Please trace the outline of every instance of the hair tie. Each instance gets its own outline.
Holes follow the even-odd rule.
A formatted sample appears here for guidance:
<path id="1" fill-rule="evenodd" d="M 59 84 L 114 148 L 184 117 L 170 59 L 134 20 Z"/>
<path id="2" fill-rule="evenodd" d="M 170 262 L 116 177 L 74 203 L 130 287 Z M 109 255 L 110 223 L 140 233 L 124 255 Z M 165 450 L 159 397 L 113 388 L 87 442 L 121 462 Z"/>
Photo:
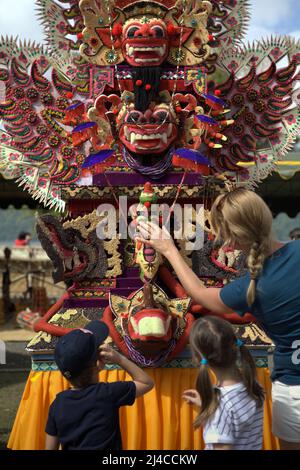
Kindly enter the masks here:
<path id="1" fill-rule="evenodd" d="M 207 359 L 203 358 L 202 357 L 200 364 L 206 366 L 208 363 Z"/>
<path id="2" fill-rule="evenodd" d="M 236 343 L 235 343 L 238 348 L 242 347 L 244 344 L 242 340 L 238 339 L 236 339 Z"/>

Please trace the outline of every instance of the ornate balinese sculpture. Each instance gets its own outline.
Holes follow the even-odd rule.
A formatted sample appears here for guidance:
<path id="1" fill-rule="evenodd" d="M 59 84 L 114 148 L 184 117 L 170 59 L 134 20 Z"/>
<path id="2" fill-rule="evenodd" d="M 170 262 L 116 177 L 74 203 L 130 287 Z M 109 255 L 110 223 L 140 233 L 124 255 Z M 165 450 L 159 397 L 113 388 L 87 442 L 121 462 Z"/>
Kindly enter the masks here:
<path id="1" fill-rule="evenodd" d="M 170 299 L 159 286 L 146 283 L 143 288 L 137 291 L 127 298 L 110 294 L 110 306 L 106 308 L 103 318 L 109 326 L 111 336 L 119 348 L 127 355 L 140 365 L 153 367 L 161 365 L 175 357 L 187 344 L 190 328 L 194 320 L 193 314 L 189 313 L 190 298 Z"/>
<path id="2" fill-rule="evenodd" d="M 3 123 L 0 132 L 0 170 L 4 177 L 14 179 L 45 206 L 63 213 L 62 221 L 42 217 L 37 224 L 42 243 L 55 265 L 55 278 L 76 283 L 58 308 L 99 308 L 99 317 L 107 306 L 110 295 L 127 299 L 127 310 L 134 319 L 130 305 L 137 297 L 139 308 L 145 309 L 142 284 L 152 283 L 155 310 L 168 312 L 173 299 L 165 300 L 166 310 L 162 308 L 156 296 L 164 298 L 159 289 L 166 289 L 165 279 L 160 275 L 163 259 L 147 246 L 137 243 L 134 248 L 135 261 L 127 265 L 130 244 L 116 236 L 99 241 L 94 223 L 95 209 L 102 204 L 111 204 L 120 215 L 119 197 L 126 195 L 130 204 L 136 203 L 143 188 L 139 210 L 148 202 L 153 204 L 156 194 L 163 203 L 195 206 L 201 202 L 208 209 L 224 183 L 253 187 L 273 170 L 275 164 L 290 148 L 300 130 L 299 94 L 298 89 L 299 44 L 288 38 L 273 38 L 258 42 L 254 48 L 242 46 L 240 42 L 248 20 L 248 0 L 199 1 L 187 0 L 36 0 L 47 33 L 48 47 L 6 39 L 0 41 L 0 118 Z M 235 261 L 237 253 L 218 251 L 207 245 L 202 253 L 194 253 L 194 269 L 201 276 L 207 266 L 210 270 L 212 284 L 237 275 L 240 267 Z M 142 329 L 148 325 L 152 333 L 158 332 L 161 321 L 153 320 L 153 332 L 149 315 L 140 324 Z M 169 358 L 168 347 L 183 336 L 170 329 L 165 331 L 167 339 L 170 331 L 174 336 L 162 354 Z M 134 320 L 123 334 L 134 340 Z M 58 335 L 67 332 L 58 325 L 51 325 L 51 332 Z M 148 354 L 145 341 L 139 343 L 138 352 Z M 41 328 L 46 328 L 55 312 L 51 310 Z M 189 322 L 180 321 L 181 332 L 187 331 Z M 180 243 L 181 252 L 187 259 L 190 255 Z M 181 291 L 179 296 L 185 305 L 185 294 Z M 196 261 L 204 252 L 204 263 Z"/>

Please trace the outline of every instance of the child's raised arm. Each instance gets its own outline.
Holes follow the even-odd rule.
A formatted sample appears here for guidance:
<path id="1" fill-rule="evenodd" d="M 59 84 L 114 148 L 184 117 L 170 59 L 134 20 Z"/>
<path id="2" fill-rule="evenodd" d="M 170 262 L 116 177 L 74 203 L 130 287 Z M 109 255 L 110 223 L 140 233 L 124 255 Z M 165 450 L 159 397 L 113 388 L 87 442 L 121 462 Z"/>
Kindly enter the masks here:
<path id="1" fill-rule="evenodd" d="M 143 370 L 138 366 L 115 350 L 107 345 L 101 345 L 100 348 L 100 358 L 106 363 L 111 363 L 116 364 L 123 368 L 132 378 L 135 384 L 136 388 L 136 397 L 141 396 L 148 392 L 154 387 L 154 383 L 150 376 Z"/>

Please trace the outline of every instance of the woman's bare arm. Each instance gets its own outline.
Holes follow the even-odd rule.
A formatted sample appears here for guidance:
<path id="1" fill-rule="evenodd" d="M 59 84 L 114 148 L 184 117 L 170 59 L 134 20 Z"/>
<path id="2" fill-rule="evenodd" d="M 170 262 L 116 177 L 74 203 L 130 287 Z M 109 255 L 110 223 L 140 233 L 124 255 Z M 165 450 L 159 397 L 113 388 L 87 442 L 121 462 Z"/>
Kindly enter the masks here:
<path id="1" fill-rule="evenodd" d="M 187 264 L 180 254 L 168 232 L 164 229 L 161 229 L 156 225 L 152 223 L 146 223 L 140 222 L 139 224 L 140 236 L 137 238 L 144 243 L 150 245 L 165 256 L 171 264 L 178 277 L 179 280 L 187 293 L 195 302 L 216 313 L 232 313 L 232 310 L 227 307 L 222 301 L 220 297 L 221 288 L 206 288 L 197 276 Z"/>
<path id="2" fill-rule="evenodd" d="M 197 303 L 210 310 L 216 313 L 233 313 L 222 301 L 220 297 L 221 288 L 206 288 L 182 257 L 174 244 L 172 249 L 164 254 L 173 267 L 180 281 L 188 295 Z"/>

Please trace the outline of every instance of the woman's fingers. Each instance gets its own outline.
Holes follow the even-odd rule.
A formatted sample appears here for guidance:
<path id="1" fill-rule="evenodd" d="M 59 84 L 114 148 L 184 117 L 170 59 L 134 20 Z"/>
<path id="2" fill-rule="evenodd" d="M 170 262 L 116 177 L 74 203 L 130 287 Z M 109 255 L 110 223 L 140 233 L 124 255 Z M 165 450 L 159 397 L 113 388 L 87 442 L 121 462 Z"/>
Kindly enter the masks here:
<path id="1" fill-rule="evenodd" d="M 148 221 L 144 221 L 142 220 L 138 222 L 138 225 L 144 228 L 145 229 L 149 229 L 147 228 L 151 229 L 150 224 Z"/>
<path id="2" fill-rule="evenodd" d="M 159 226 L 156 224 L 150 221 L 142 221 L 144 220 L 140 221 L 138 225 L 150 231 L 153 231 L 160 230 Z"/>
<path id="3" fill-rule="evenodd" d="M 148 225 L 153 229 L 156 230 L 154 229 L 159 229 L 159 226 L 157 224 L 150 221 L 148 221 Z"/>
<path id="4" fill-rule="evenodd" d="M 142 225 L 138 225 L 138 229 L 139 233 L 143 234 L 144 238 L 152 238 L 153 233 L 150 227 Z"/>
<path id="5" fill-rule="evenodd" d="M 144 238 L 146 239 L 151 237 L 149 236 L 151 235 L 149 231 L 146 229 L 143 228 L 145 227 L 139 227 L 139 234 Z"/>
<path id="6" fill-rule="evenodd" d="M 149 221 L 148 223 L 148 227 L 150 228 L 152 234 L 158 238 L 162 238 L 162 234 L 163 232 L 161 228 L 158 225 L 154 223 Z"/>
<path id="7" fill-rule="evenodd" d="M 141 238 L 143 237 L 135 237 L 135 240 L 139 241 L 147 245 L 152 246 L 153 246 L 153 244 L 152 240 Z"/>
<path id="8" fill-rule="evenodd" d="M 147 238 L 147 236 L 151 238 L 156 240 L 164 238 L 163 233 L 163 232 L 159 227 L 158 225 L 151 222 L 145 222 L 142 221 L 138 224 L 138 228 L 141 233 L 143 233 L 144 238 Z"/>

